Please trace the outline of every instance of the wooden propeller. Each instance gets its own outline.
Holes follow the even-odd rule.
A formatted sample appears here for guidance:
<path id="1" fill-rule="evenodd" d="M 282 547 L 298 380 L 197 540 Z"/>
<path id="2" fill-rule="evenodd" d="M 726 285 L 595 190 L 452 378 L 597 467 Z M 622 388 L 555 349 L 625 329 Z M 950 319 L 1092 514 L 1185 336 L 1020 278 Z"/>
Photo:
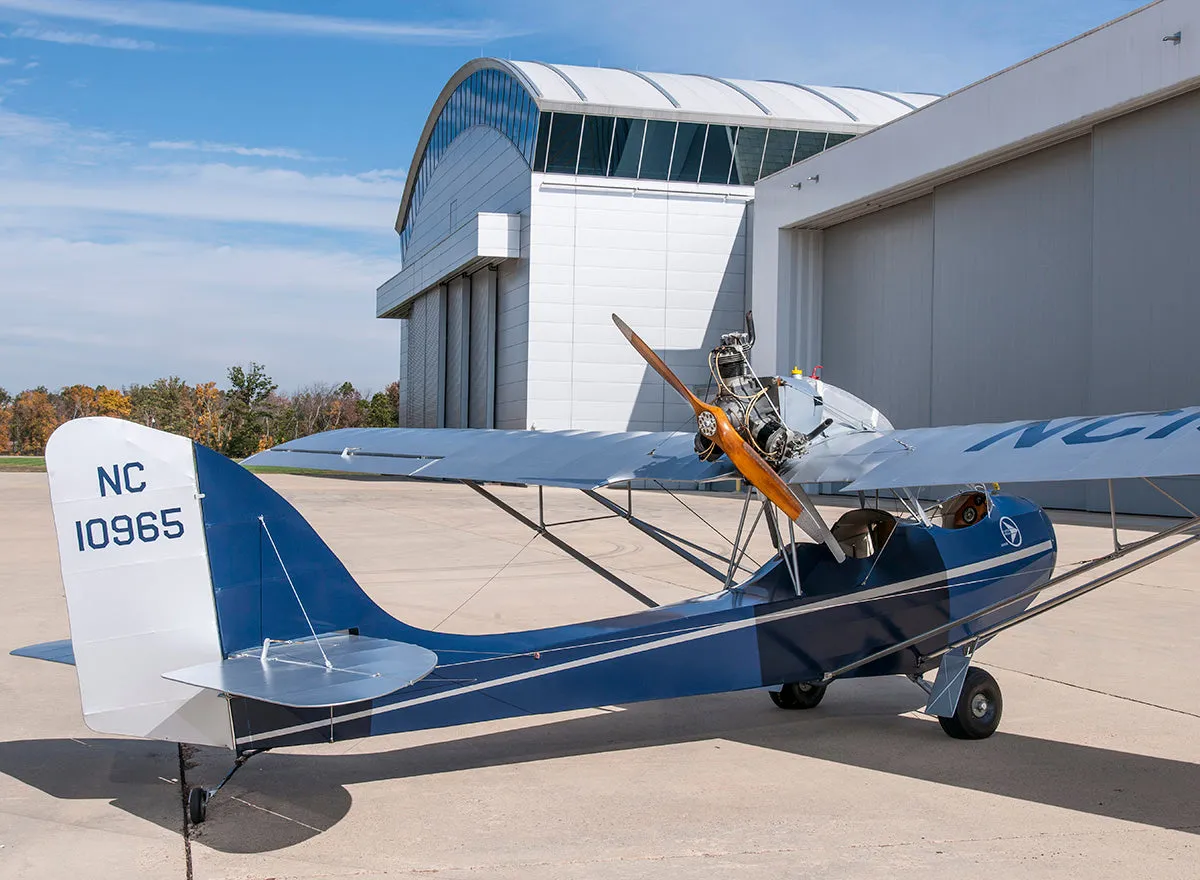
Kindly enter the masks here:
<path id="1" fill-rule="evenodd" d="M 698 429 L 703 436 L 711 440 L 723 451 L 743 477 L 790 519 L 798 522 L 804 510 L 802 502 L 778 474 L 736 430 L 723 409 L 700 400 L 674 373 L 656 353 L 626 324 L 614 313 L 611 319 L 634 348 L 663 379 L 680 393 L 692 407 L 696 415 Z"/>

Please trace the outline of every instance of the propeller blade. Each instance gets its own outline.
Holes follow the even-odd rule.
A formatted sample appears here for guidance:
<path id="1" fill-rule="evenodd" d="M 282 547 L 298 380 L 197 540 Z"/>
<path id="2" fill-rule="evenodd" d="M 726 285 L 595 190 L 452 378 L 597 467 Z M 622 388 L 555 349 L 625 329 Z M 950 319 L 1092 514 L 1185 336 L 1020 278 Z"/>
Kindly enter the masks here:
<path id="1" fill-rule="evenodd" d="M 698 423 L 702 434 L 715 442 L 745 479 L 781 510 L 790 520 L 797 521 L 805 510 L 801 502 L 779 475 L 735 429 L 724 410 L 701 400 L 679 379 L 653 350 L 627 325 L 614 313 L 612 318 L 617 327 L 631 344 L 655 370 L 691 404 L 698 417 Z"/>
<path id="2" fill-rule="evenodd" d="M 621 319 L 614 313 L 611 317 L 617 327 L 634 348 L 661 377 L 674 388 L 691 404 L 697 415 L 705 408 L 705 404 L 683 383 L 649 345 L 639 336 Z"/>

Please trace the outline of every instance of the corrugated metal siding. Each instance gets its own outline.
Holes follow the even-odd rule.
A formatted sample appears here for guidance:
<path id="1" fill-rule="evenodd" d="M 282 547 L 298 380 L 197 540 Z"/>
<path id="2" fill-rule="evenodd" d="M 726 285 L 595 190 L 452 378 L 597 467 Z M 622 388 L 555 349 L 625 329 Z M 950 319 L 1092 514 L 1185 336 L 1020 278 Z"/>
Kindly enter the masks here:
<path id="1" fill-rule="evenodd" d="M 469 327 L 470 350 L 469 361 L 468 428 L 494 428 L 495 416 L 496 351 L 496 272 L 492 269 L 485 269 L 472 275 L 470 281 L 470 304 Z"/>
<path id="2" fill-rule="evenodd" d="M 423 299 L 415 301 L 407 320 L 406 371 L 407 405 L 404 412 L 404 427 L 426 427 L 424 410 L 425 388 L 426 310 Z"/>
<path id="3" fill-rule="evenodd" d="M 1164 409 L 1200 403 L 1200 385 L 1194 375 L 1195 330 L 1200 324 L 1200 297 L 1196 288 L 1200 272 L 1200 90 L 1098 126 L 1093 133 L 1094 201 L 1093 301 L 1088 412 Z M 1141 510 L 1180 514 L 1180 510 L 1145 484 L 1120 485 L 1118 499 Z M 1200 487 L 1195 479 L 1161 481 L 1163 486 L 1195 508 L 1200 510 Z M 1107 503 L 1103 486 L 1091 488 L 1090 506 L 1099 507 Z"/>
<path id="4" fill-rule="evenodd" d="M 456 428 L 467 427 L 469 332 L 469 280 L 464 276 L 452 280 L 448 286 L 446 304 L 445 427 Z"/>
<path id="5" fill-rule="evenodd" d="M 833 227 L 825 232 L 823 354 L 827 378 L 872 402 L 899 425 L 941 424 L 1165 409 L 1200 402 L 1191 367 L 1192 333 L 1200 318 L 1194 279 L 1200 275 L 1200 174 L 1200 92 L 1194 92 L 1100 125 L 1087 135 L 938 187 L 932 195 Z M 1050 506 L 1107 508 L 1106 486 L 1065 483 L 1009 487 Z M 1128 512 L 1180 514 L 1180 509 L 1139 481 L 1118 485 L 1118 506 Z M 1193 507 L 1200 506 L 1200 480 L 1163 480 L 1163 485 Z M 921 232 L 920 216 L 932 216 L 931 233 Z M 919 283 L 926 266 L 933 268 L 928 287 Z M 922 354 L 931 360 L 924 378 L 919 365 Z M 921 394 L 928 396 L 928 412 L 921 418 Z"/>
<path id="6" fill-rule="evenodd" d="M 825 233 L 821 360 L 827 379 L 879 407 L 898 428 L 929 425 L 930 409 L 931 320 L 933 265 L 933 199 L 928 196 L 833 228 Z"/>

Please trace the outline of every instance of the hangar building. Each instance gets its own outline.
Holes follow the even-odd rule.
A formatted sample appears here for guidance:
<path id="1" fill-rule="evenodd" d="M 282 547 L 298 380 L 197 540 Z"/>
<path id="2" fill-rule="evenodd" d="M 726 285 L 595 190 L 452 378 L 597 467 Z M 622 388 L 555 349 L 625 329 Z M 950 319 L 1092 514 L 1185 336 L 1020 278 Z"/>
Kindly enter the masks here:
<path id="1" fill-rule="evenodd" d="M 871 401 L 899 427 L 1158 410 L 1200 404 L 1200 388 L 1192 361 L 1200 312 L 1200 9 L 1194 0 L 1162 0 L 959 91 L 921 110 L 759 182 L 755 191 L 751 299 L 760 333 L 755 366 L 766 373 L 821 362 L 826 379 Z M 1107 510 L 1107 486 L 1063 484 L 1031 493 L 1051 506 Z M 1181 513 L 1179 509 L 1143 484 L 1118 487 L 1118 504 L 1128 511 Z M 1182 480 L 1162 484 L 1200 506 L 1200 485 Z"/>
<path id="2" fill-rule="evenodd" d="M 1200 6 L 1192 0 L 1160 0 L 937 101 L 931 96 L 481 59 L 461 68 L 438 97 L 420 140 L 398 218 L 404 268 L 378 290 L 377 314 L 402 320 L 403 417 L 407 425 L 666 430 L 688 425 L 690 414 L 613 331 L 607 315 L 618 310 L 693 386 L 705 387 L 707 349 L 752 306 L 759 332 L 754 365 L 764 375 L 822 364 L 826 378 L 876 405 L 899 427 L 1170 409 L 1200 402 L 1190 358 L 1200 314 Z M 1105 509 L 1106 486 L 1063 484 L 1029 492 L 1047 506 Z M 1170 501 L 1141 484 L 1119 487 L 1118 508 L 1133 512 L 1180 512 Z M 1163 485 L 1200 509 L 1200 483 L 1178 479 Z"/>
<path id="3" fill-rule="evenodd" d="M 745 308 L 751 203 L 756 181 L 935 100 L 935 96 L 485 59 L 461 67 L 437 97 L 418 142 L 397 219 L 403 269 L 377 291 L 377 316 L 401 319 L 401 419 L 409 427 L 581 428 L 663 430 L 690 421 L 690 409 L 656 381 L 645 381 L 647 367 L 613 327 L 608 315 L 616 310 L 664 355 L 685 381 L 703 385 L 707 377 L 706 356 L 721 332 L 740 327 Z"/>

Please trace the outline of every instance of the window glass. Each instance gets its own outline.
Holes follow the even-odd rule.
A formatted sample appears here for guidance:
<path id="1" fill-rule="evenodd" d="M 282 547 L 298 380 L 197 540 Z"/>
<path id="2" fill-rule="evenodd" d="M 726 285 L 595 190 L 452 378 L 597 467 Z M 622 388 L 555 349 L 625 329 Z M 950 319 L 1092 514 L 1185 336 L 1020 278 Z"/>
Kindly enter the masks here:
<path id="1" fill-rule="evenodd" d="M 645 138 L 638 177 L 644 179 L 667 180 L 669 171 L 675 134 L 676 123 L 663 121 L 651 121 L 646 124 Z"/>
<path id="2" fill-rule="evenodd" d="M 825 150 L 838 144 L 853 138 L 855 135 L 851 134 L 833 133 L 829 133 L 826 143 Z"/>
<path id="3" fill-rule="evenodd" d="M 793 155 L 792 163 L 799 162 L 823 150 L 827 136 L 825 132 L 809 132 L 803 131 L 798 133 L 797 141 Z"/>
<path id="4" fill-rule="evenodd" d="M 566 173 L 574 174 L 580 145 L 581 128 L 583 119 L 582 115 L 555 112 L 550 134 L 546 165 L 546 172 Z"/>
<path id="5" fill-rule="evenodd" d="M 614 137 L 608 174 L 611 177 L 636 178 L 645 129 L 645 121 L 640 119 L 617 119 L 615 122 Z"/>
<path id="6" fill-rule="evenodd" d="M 770 130 L 767 139 L 762 162 L 761 177 L 765 177 L 782 169 L 791 164 L 797 135 L 796 131 Z"/>
<path id="7" fill-rule="evenodd" d="M 728 182 L 733 151 L 733 145 L 736 132 L 736 127 L 709 124 L 700 175 L 700 181 L 706 183 L 724 184 Z"/>
<path id="8" fill-rule="evenodd" d="M 751 185 L 757 179 L 763 156 L 767 130 L 759 128 L 741 127 L 738 133 L 734 153 L 734 166 L 730 180 L 731 184 Z"/>
<path id="9" fill-rule="evenodd" d="M 584 122 L 578 169 L 578 174 L 605 176 L 614 127 L 614 119 L 610 117 L 587 116 Z"/>
<path id="10" fill-rule="evenodd" d="M 542 112 L 540 118 L 537 135 L 537 143 L 533 167 L 534 171 L 544 171 L 545 167 L 547 150 L 550 132 L 552 125 L 552 114 L 548 112 Z"/>
<path id="11" fill-rule="evenodd" d="M 698 179 L 703 151 L 706 125 L 697 123 L 679 123 L 675 141 L 670 174 L 670 180 L 696 182 Z"/>

